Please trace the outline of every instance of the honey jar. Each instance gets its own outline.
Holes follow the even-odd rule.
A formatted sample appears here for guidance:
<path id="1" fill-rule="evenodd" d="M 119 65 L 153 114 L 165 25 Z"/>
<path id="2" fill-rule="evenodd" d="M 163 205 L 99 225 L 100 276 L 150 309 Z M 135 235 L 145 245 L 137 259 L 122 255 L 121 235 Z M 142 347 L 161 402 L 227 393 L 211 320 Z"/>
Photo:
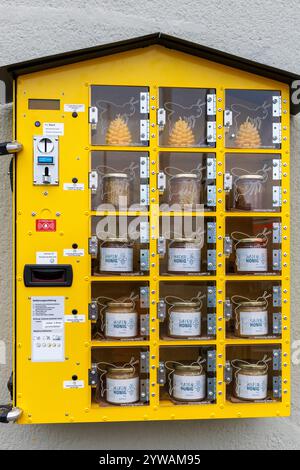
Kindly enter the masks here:
<path id="1" fill-rule="evenodd" d="M 268 334 L 268 316 L 267 303 L 264 299 L 260 301 L 250 301 L 240 302 L 235 309 L 235 335 L 239 337 L 247 337 L 264 336 Z"/>
<path id="2" fill-rule="evenodd" d="M 137 372 L 134 367 L 113 367 L 109 368 L 106 376 L 106 398 L 107 402 L 115 405 L 119 405 L 135 403 L 139 400 L 139 376 Z"/>
<path id="3" fill-rule="evenodd" d="M 105 312 L 105 337 L 113 339 L 133 338 L 137 336 L 138 332 L 138 315 L 135 310 L 135 306 L 133 302 L 110 302 L 107 304 L 107 308 Z"/>
<path id="4" fill-rule="evenodd" d="M 266 193 L 265 176 L 257 174 L 245 174 L 235 179 L 234 184 L 234 196 L 235 208 L 242 211 L 246 211 L 261 210 L 263 206 L 263 203 Z"/>
<path id="5" fill-rule="evenodd" d="M 201 264 L 201 244 L 199 239 L 193 238 L 176 238 L 170 241 L 168 247 L 168 271 L 170 272 L 185 273 L 200 272 Z"/>
<path id="6" fill-rule="evenodd" d="M 107 238 L 102 244 L 100 248 L 100 272 L 133 272 L 133 248 L 131 244 L 127 238 Z"/>
<path id="7" fill-rule="evenodd" d="M 179 401 L 193 402 L 194 401 L 200 401 L 204 399 L 206 395 L 206 374 L 204 373 L 202 365 L 198 364 L 193 365 L 176 365 L 173 375 L 173 381 L 172 394 L 173 398 Z"/>
<path id="8" fill-rule="evenodd" d="M 253 363 L 249 363 L 242 361 L 236 360 L 231 363 L 236 370 L 234 374 L 234 394 L 236 398 L 247 401 L 263 400 L 267 398 L 268 380 L 268 366 L 266 362 Z"/>
<path id="9" fill-rule="evenodd" d="M 192 173 L 183 173 L 170 177 L 169 182 L 169 205 L 178 205 L 182 207 L 185 205 L 194 205 L 200 204 L 200 185 L 201 181 L 199 175 Z"/>
<path id="10" fill-rule="evenodd" d="M 169 309 L 168 316 L 168 330 L 169 336 L 177 338 L 183 338 L 196 337 L 201 335 L 201 306 L 200 302 L 174 302 Z"/>
<path id="11" fill-rule="evenodd" d="M 244 238 L 239 240 L 235 246 L 236 250 L 236 268 L 237 272 L 251 273 L 256 272 L 267 272 L 268 268 L 267 251 L 267 247 L 266 247 L 268 240 L 267 238 L 254 237 L 250 238 Z"/>
<path id="12" fill-rule="evenodd" d="M 103 203 L 110 204 L 119 209 L 126 209 L 130 204 L 130 183 L 129 176 L 124 173 L 108 173 L 103 176 Z"/>

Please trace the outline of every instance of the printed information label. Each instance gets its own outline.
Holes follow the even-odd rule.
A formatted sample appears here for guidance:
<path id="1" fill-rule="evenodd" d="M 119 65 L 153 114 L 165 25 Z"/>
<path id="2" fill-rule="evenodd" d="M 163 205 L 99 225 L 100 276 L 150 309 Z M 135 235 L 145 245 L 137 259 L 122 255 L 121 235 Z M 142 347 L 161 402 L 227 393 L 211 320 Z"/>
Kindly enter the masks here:
<path id="1" fill-rule="evenodd" d="M 63 388 L 66 389 L 80 389 L 84 388 L 84 381 L 82 380 L 76 380 L 72 381 L 72 380 L 70 381 L 64 381 L 63 384 Z"/>
<path id="2" fill-rule="evenodd" d="M 57 297 L 51 296 L 37 296 L 31 298 L 31 333 L 32 349 L 31 358 L 32 362 L 60 362 L 64 361 L 64 297 L 62 296 Z"/>
<path id="3" fill-rule="evenodd" d="M 83 104 L 65 104 L 64 107 L 64 112 L 77 112 L 77 113 L 81 112 L 85 112 L 85 105 Z"/>
<path id="4" fill-rule="evenodd" d="M 63 136 L 64 134 L 64 123 L 44 123 L 43 126 L 43 134 L 49 136 Z"/>
<path id="5" fill-rule="evenodd" d="M 36 252 L 36 264 L 57 264 L 57 252 Z"/>

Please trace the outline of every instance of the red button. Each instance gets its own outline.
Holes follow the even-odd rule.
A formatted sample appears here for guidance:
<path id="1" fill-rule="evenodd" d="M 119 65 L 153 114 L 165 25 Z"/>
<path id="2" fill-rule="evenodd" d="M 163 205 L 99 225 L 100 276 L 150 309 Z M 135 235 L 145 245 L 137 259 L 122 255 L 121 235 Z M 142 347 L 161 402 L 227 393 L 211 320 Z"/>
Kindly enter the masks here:
<path id="1" fill-rule="evenodd" d="M 37 219 L 36 222 L 36 231 L 41 232 L 55 232 L 56 230 L 56 220 L 54 219 Z"/>

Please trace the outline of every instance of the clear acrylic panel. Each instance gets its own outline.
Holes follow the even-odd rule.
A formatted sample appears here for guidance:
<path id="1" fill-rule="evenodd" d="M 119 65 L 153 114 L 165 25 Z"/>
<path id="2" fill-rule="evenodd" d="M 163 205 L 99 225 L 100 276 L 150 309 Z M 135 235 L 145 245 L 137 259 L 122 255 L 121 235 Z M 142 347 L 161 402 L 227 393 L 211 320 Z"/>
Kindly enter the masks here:
<path id="1" fill-rule="evenodd" d="M 159 361 L 160 361 L 159 377 L 160 389 L 160 402 L 166 405 L 185 405 L 209 404 L 214 403 L 216 399 L 215 392 L 215 355 L 216 351 L 214 346 L 175 346 L 177 347 L 168 346 L 166 347 L 160 347 Z"/>
<path id="2" fill-rule="evenodd" d="M 234 403 L 239 403 L 243 402 L 247 403 L 281 401 L 281 346 L 277 344 L 275 345 L 238 345 L 226 347 L 226 380 L 227 384 L 226 391 L 226 399 Z"/>
<path id="3" fill-rule="evenodd" d="M 280 275 L 281 271 L 281 219 L 273 217 L 227 217 L 226 222 L 226 236 L 225 240 L 226 270 L 227 274 L 248 275 Z"/>
<path id="4" fill-rule="evenodd" d="M 160 133 L 159 141 L 161 146 L 172 147 L 215 147 L 215 93 L 215 89 L 180 88 L 168 87 L 159 89 L 159 99 L 158 122 Z"/>
<path id="5" fill-rule="evenodd" d="M 91 375 L 94 382 L 92 385 L 92 402 L 104 408 L 108 406 L 144 406 L 149 404 L 149 379 L 148 348 L 130 347 L 103 347 L 101 348 L 93 348 L 91 360 L 92 364 Z"/>
<path id="6" fill-rule="evenodd" d="M 191 216 L 179 216 L 162 216 L 160 219 L 160 237 L 158 241 L 160 260 L 160 274 L 168 276 L 181 275 L 213 275 L 216 268 L 216 254 L 215 250 L 216 236 L 216 226 L 215 218 L 211 217 Z"/>
<path id="7" fill-rule="evenodd" d="M 91 270 L 93 276 L 122 276 L 145 275 L 149 272 L 149 219 L 145 216 L 129 217 L 123 216 L 96 216 L 92 217 L 92 237 L 91 242 L 97 243 L 97 253 L 93 253 Z"/>
<path id="8" fill-rule="evenodd" d="M 192 282 L 187 280 L 178 282 L 161 282 L 159 291 L 160 301 L 158 306 L 160 323 L 160 338 L 167 341 L 184 340 L 211 339 L 215 337 L 216 331 L 216 285 L 212 282 Z"/>
<path id="9" fill-rule="evenodd" d="M 148 283 L 142 282 L 132 282 L 128 283 L 120 282 L 110 282 L 102 281 L 92 283 L 90 311 L 93 315 L 91 326 L 92 330 L 91 332 L 92 340 L 101 342 L 120 341 L 140 341 L 148 339 L 149 335 L 149 287 Z"/>
<path id="10" fill-rule="evenodd" d="M 94 151 L 91 155 L 91 171 L 90 175 L 91 183 L 91 209 L 95 211 L 107 210 L 111 211 L 117 210 L 124 211 L 148 210 L 149 173 L 149 157 L 147 152 L 135 152 L 103 151 Z"/>
<path id="11" fill-rule="evenodd" d="M 148 145 L 147 122 L 149 112 L 148 91 L 147 87 L 94 85 L 93 85 L 91 88 L 91 108 L 90 112 L 91 130 L 91 141 L 92 145 L 127 146 L 144 146 Z"/>
<path id="12" fill-rule="evenodd" d="M 231 148 L 272 148 L 276 149 L 281 147 L 280 143 L 281 141 L 280 117 L 281 113 L 281 95 L 279 91 L 267 90 L 236 90 L 226 90 L 226 106 L 224 119 L 224 123 L 226 134 L 226 147 Z"/>
<path id="13" fill-rule="evenodd" d="M 280 155 L 256 154 L 226 154 L 226 161 L 225 187 L 226 193 L 226 209 L 229 211 L 249 211 L 272 212 L 279 212 L 281 209 L 281 159 Z"/>
<path id="14" fill-rule="evenodd" d="M 189 211 L 211 211 L 215 210 L 216 200 L 215 202 L 216 176 L 216 159 L 214 153 L 197 153 L 161 152 L 159 158 L 159 177 L 160 197 L 161 211 L 180 211 L 184 210 Z"/>
<path id="15" fill-rule="evenodd" d="M 274 338 L 278 339 L 281 337 L 282 327 L 281 304 L 282 306 L 281 285 L 281 281 L 235 281 L 226 283 L 226 299 L 225 303 L 226 333 L 227 338 L 232 339 L 244 338 L 251 339 L 270 339 Z"/>

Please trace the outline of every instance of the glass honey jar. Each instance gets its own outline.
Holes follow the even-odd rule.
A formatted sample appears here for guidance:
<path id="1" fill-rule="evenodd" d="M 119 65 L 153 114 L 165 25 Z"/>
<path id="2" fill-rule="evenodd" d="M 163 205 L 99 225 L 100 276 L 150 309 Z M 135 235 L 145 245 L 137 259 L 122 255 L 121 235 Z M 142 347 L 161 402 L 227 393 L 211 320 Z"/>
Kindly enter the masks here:
<path id="1" fill-rule="evenodd" d="M 268 272 L 268 259 L 267 246 L 268 239 L 264 237 L 250 237 L 238 240 L 235 246 L 236 254 L 236 271 L 245 273 L 262 272 Z"/>
<path id="2" fill-rule="evenodd" d="M 190 205 L 195 206 L 200 203 L 200 189 L 201 180 L 199 175 L 192 173 L 182 173 L 170 177 L 169 182 L 169 192 L 168 197 L 170 205 L 177 205 L 181 207 L 181 208 L 186 205 Z"/>
<path id="3" fill-rule="evenodd" d="M 172 397 L 176 400 L 186 402 L 195 402 L 202 401 L 206 396 L 206 375 L 201 364 L 185 365 L 175 365 L 175 369 L 172 377 Z"/>
<path id="4" fill-rule="evenodd" d="M 105 337 L 111 339 L 116 339 L 133 338 L 137 336 L 138 332 L 138 314 L 135 310 L 134 302 L 109 302 L 105 311 Z"/>
<path id="5" fill-rule="evenodd" d="M 265 177 L 264 175 L 254 174 L 246 174 L 240 176 L 234 180 L 234 205 L 235 209 L 242 211 L 253 211 L 262 210 L 263 202 L 265 199 L 266 192 Z"/>
<path id="6" fill-rule="evenodd" d="M 170 337 L 178 338 L 182 338 L 197 337 L 201 335 L 201 302 L 181 301 L 177 301 L 172 303 L 169 309 L 168 314 L 168 333 Z"/>
<path id="7" fill-rule="evenodd" d="M 120 405 L 131 404 L 135 403 L 139 401 L 139 386 L 140 382 L 138 373 L 134 367 L 130 367 L 113 367 L 109 368 L 106 377 L 106 401 L 114 405 Z"/>
<path id="8" fill-rule="evenodd" d="M 126 210 L 130 205 L 130 180 L 129 176 L 125 173 L 108 173 L 103 176 L 103 203 L 112 205 L 116 208 Z"/>
<path id="9" fill-rule="evenodd" d="M 129 242 L 127 238 L 109 238 L 102 242 L 100 249 L 100 272 L 106 272 L 110 273 L 121 272 L 133 272 L 133 248 L 131 242 Z"/>
<path id="10" fill-rule="evenodd" d="M 168 272 L 185 273 L 200 272 L 201 266 L 201 240 L 194 238 L 176 238 L 170 241 L 168 245 Z"/>
<path id="11" fill-rule="evenodd" d="M 268 364 L 264 360 L 257 363 L 249 363 L 245 361 L 235 360 L 231 362 L 235 370 L 234 375 L 234 381 L 233 388 L 235 397 L 241 400 L 250 401 L 263 400 L 267 398 L 268 388 Z"/>
<path id="12" fill-rule="evenodd" d="M 266 300 L 260 300 L 258 301 L 245 301 L 238 303 L 235 309 L 235 336 L 248 338 L 249 337 L 264 336 L 268 334 L 268 304 Z"/>

